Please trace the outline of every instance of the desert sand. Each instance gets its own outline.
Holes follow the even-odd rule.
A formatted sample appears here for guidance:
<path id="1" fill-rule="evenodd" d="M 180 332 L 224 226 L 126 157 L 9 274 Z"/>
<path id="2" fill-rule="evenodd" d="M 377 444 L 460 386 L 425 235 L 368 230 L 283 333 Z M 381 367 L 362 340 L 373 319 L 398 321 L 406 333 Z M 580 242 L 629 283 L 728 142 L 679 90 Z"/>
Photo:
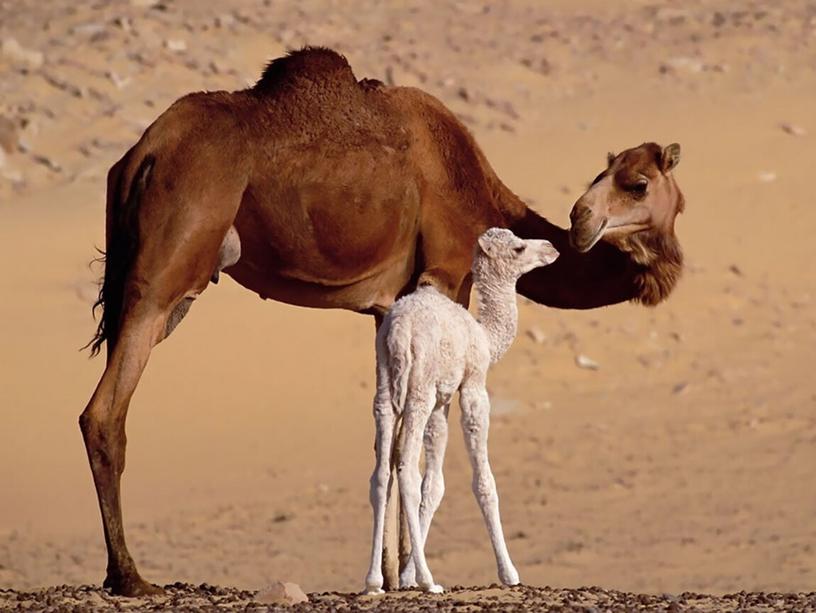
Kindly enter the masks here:
<path id="1" fill-rule="evenodd" d="M 503 180 L 551 220 L 566 227 L 570 206 L 604 165 L 606 153 L 649 141 L 682 143 L 684 157 L 675 173 L 688 202 L 676 228 L 688 260 L 684 277 L 669 301 L 653 309 L 628 304 L 583 312 L 560 311 L 522 303 L 519 339 L 489 379 L 494 408 L 490 447 L 511 554 L 525 584 L 558 588 L 588 586 L 650 594 L 813 591 L 816 580 L 816 382 L 816 278 L 812 235 L 816 220 L 816 4 L 805 0 L 735 3 L 722 0 L 607 2 L 602 0 L 427 3 L 311 0 L 295 3 L 173 0 L 77 1 L 0 0 L 0 374 L 0 587 L 24 590 L 59 584 L 100 584 L 106 561 L 98 510 L 77 420 L 104 366 L 78 350 L 95 330 L 90 310 L 101 268 L 88 263 L 104 243 L 105 172 L 164 108 L 189 90 L 242 88 L 254 82 L 267 60 L 306 43 L 332 46 L 347 56 L 357 76 L 424 88 L 448 104 L 468 125 Z M 224 277 L 206 291 L 171 339 L 157 347 L 131 405 L 123 504 L 130 549 L 149 581 L 220 584 L 253 591 L 276 579 L 298 582 L 307 592 L 360 590 L 370 543 L 368 479 L 373 463 L 373 319 L 351 313 L 311 310 L 266 302 Z M 454 408 L 452 442 L 446 466 L 447 492 L 428 539 L 429 565 L 442 585 L 489 585 L 497 580 L 490 547 L 475 500 Z"/>

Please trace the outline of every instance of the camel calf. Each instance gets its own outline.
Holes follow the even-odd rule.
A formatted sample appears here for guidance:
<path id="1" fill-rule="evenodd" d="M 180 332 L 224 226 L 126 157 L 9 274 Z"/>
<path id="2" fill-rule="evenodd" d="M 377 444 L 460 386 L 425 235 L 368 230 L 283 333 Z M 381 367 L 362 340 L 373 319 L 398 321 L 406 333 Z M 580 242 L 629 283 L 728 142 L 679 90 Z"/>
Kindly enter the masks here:
<path id="1" fill-rule="evenodd" d="M 410 558 L 399 579 L 402 587 L 417 585 L 428 592 L 441 592 L 443 588 L 435 583 L 425 560 L 424 547 L 432 518 L 444 494 L 442 467 L 447 438 L 447 415 L 452 394 L 460 392 L 461 420 L 473 472 L 473 490 L 484 517 L 497 561 L 499 578 L 505 585 L 516 585 L 520 579 L 507 551 L 499 515 L 498 494 L 488 460 L 487 445 L 490 406 L 486 386 L 487 369 L 505 353 L 516 336 L 518 315 L 515 286 L 519 277 L 532 269 L 553 263 L 559 254 L 547 240 L 522 240 L 506 229 L 492 228 L 479 237 L 472 267 L 474 284 L 479 296 L 479 320 L 432 286 L 423 286 L 395 303 L 387 313 L 376 337 L 377 381 L 374 409 L 376 424 L 376 464 L 371 480 L 370 493 L 374 522 L 371 564 L 366 580 L 366 593 L 383 593 L 382 558 L 383 534 L 393 455 L 396 449 L 399 490 L 406 514 L 412 551 Z M 426 471 L 420 486 L 419 457 L 424 438 Z"/>

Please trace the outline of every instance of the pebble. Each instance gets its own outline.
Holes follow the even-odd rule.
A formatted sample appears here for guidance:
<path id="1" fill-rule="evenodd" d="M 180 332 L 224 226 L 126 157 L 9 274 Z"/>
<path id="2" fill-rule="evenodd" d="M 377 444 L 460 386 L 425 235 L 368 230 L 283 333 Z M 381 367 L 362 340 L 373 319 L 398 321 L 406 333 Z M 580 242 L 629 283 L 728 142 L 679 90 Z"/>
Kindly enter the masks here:
<path id="1" fill-rule="evenodd" d="M 541 328 L 533 327 L 526 331 L 526 335 L 534 342 L 538 344 L 542 344 L 546 342 L 547 336 L 539 329 Z"/>
<path id="2" fill-rule="evenodd" d="M 0 115 L 0 150 L 5 150 L 6 153 L 12 154 L 17 150 L 19 137 L 17 127 L 13 121 L 4 116 Z"/>
<path id="3" fill-rule="evenodd" d="M 580 368 L 591 370 L 599 370 L 601 366 L 597 362 L 587 356 L 583 354 L 580 354 L 575 357 L 575 364 Z"/>
<path id="4" fill-rule="evenodd" d="M 689 57 L 680 56 L 667 59 L 660 65 L 660 73 L 674 72 L 693 73 L 699 73 L 703 71 L 704 65 L 702 61 Z"/>
<path id="5" fill-rule="evenodd" d="M 165 42 L 165 47 L 170 51 L 178 53 L 183 52 L 187 50 L 187 45 L 185 41 L 180 39 L 167 39 Z"/>
<path id="6" fill-rule="evenodd" d="M 3 40 L 0 50 L 3 57 L 10 59 L 13 63 L 23 64 L 30 68 L 38 68 L 43 65 L 45 58 L 42 52 L 35 50 L 30 50 L 23 47 L 20 44 L 15 38 L 10 37 Z"/>
<path id="7" fill-rule="evenodd" d="M 264 604 L 281 604 L 290 605 L 304 602 L 308 602 L 309 598 L 297 584 L 289 582 L 282 582 L 278 581 L 268 587 L 261 590 L 255 595 L 255 601 Z"/>
<path id="8" fill-rule="evenodd" d="M 808 133 L 805 129 L 800 126 L 788 122 L 784 122 L 780 124 L 780 128 L 786 133 L 793 136 L 800 137 L 804 136 Z"/>
<path id="9" fill-rule="evenodd" d="M 51 158 L 45 155 L 39 154 L 32 154 L 32 159 L 37 163 L 42 165 L 46 167 L 54 172 L 61 172 L 62 168 L 60 164 Z"/>
<path id="10" fill-rule="evenodd" d="M 758 173 L 757 177 L 761 183 L 770 183 L 776 181 L 777 177 L 776 173 L 772 171 L 763 171 Z"/>

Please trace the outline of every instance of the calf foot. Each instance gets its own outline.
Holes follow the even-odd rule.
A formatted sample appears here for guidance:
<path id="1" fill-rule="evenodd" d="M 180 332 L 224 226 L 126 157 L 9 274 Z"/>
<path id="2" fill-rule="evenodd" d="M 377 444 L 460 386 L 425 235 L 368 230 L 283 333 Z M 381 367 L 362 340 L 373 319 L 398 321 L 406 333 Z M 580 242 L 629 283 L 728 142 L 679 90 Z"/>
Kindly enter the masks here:
<path id="1" fill-rule="evenodd" d="M 400 574 L 399 580 L 400 588 L 413 588 L 417 587 L 416 574 L 414 565 L 410 562 L 409 562 Z"/>
<path id="2" fill-rule="evenodd" d="M 510 586 L 518 585 L 520 582 L 519 575 L 516 569 L 512 565 L 508 568 L 499 571 L 499 576 L 501 583 L 505 585 Z"/>

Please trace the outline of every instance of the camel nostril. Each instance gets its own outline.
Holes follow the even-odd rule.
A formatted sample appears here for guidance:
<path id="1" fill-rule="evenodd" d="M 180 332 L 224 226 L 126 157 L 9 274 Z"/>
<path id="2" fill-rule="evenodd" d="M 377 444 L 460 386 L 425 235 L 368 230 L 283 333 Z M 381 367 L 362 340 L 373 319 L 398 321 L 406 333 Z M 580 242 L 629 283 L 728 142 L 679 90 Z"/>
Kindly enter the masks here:
<path id="1" fill-rule="evenodd" d="M 572 223 L 580 222 L 586 218 L 591 215 L 591 211 L 588 207 L 582 206 L 574 206 L 570 214 L 570 218 Z"/>

